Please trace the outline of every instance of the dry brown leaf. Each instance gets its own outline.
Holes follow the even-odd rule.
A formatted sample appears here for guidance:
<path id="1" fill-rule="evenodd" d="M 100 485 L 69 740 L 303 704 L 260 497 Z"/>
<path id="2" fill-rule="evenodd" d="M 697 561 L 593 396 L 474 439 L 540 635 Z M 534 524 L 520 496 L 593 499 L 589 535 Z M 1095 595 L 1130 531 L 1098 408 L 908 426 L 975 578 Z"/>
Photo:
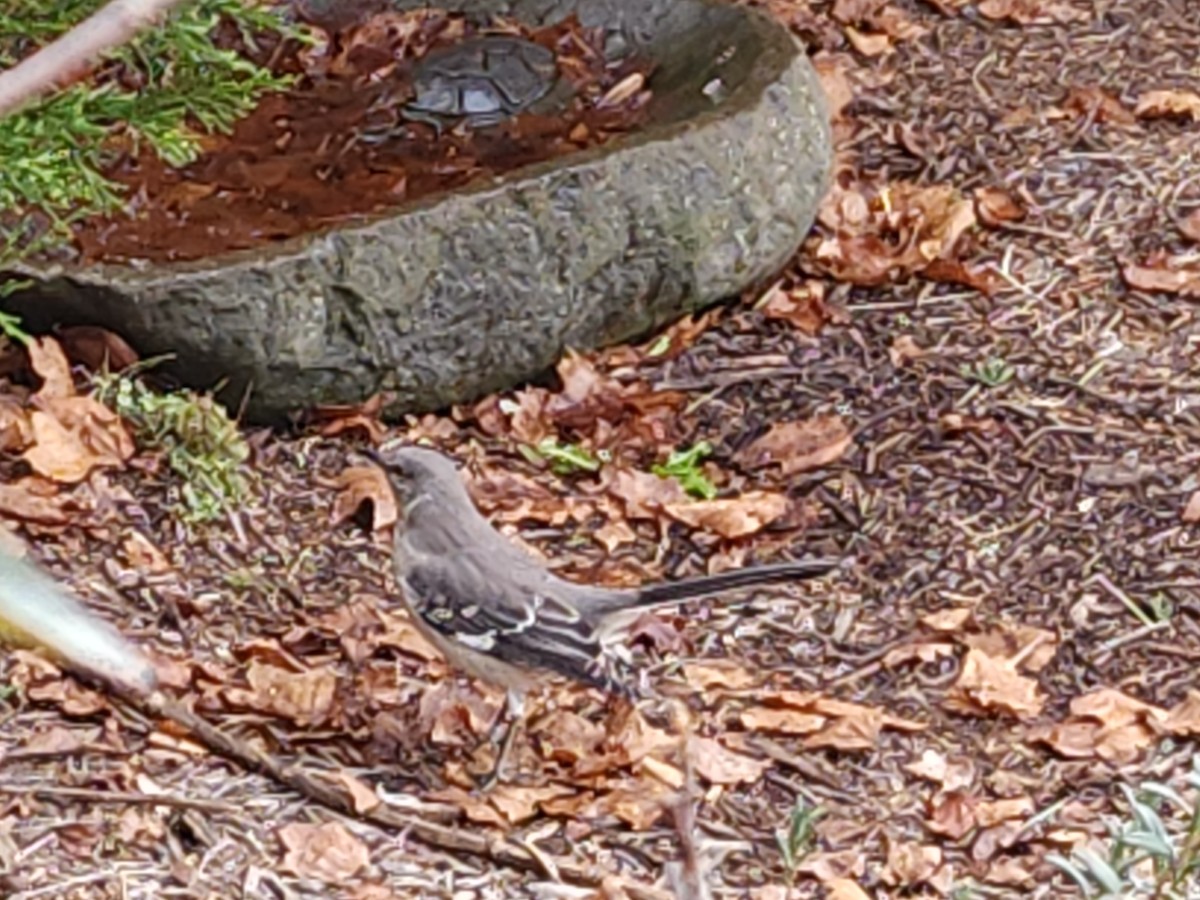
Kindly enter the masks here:
<path id="1" fill-rule="evenodd" d="M 667 515 L 691 527 L 713 532 L 729 539 L 739 538 L 758 532 L 781 517 L 790 507 L 786 495 L 763 491 L 748 491 L 735 498 L 689 501 L 665 504 L 663 510 Z"/>
<path id="2" fill-rule="evenodd" d="M 770 429 L 738 454 L 739 461 L 752 469 L 778 463 L 785 475 L 791 475 L 829 465 L 841 458 L 853 443 L 853 437 L 842 418 L 836 415 L 820 415 L 809 419 L 774 423 Z"/>
<path id="3" fill-rule="evenodd" d="M 346 789 L 350 797 L 352 806 L 357 813 L 362 814 L 369 812 L 381 803 L 379 796 L 373 788 L 352 774 L 346 771 L 338 771 L 335 776 Z"/>
<path id="4" fill-rule="evenodd" d="M 77 393 L 68 361 L 59 343 L 50 337 L 33 338 L 26 348 L 32 369 L 42 380 L 42 384 L 35 395 L 36 400 L 42 402 L 58 399 L 75 397 Z"/>
<path id="5" fill-rule="evenodd" d="M 36 476 L 21 479 L 11 484 L 0 483 L 0 515 L 20 521 L 32 522 L 43 525 L 65 525 L 71 518 L 67 508 L 70 502 L 70 497 L 59 494 L 57 486 L 46 480 Z"/>
<path id="6" fill-rule="evenodd" d="M 892 669 L 909 662 L 928 664 L 953 655 L 957 652 L 956 646 L 949 642 L 926 641 L 900 645 L 887 652 L 881 660 L 881 664 L 886 668 Z"/>
<path id="7" fill-rule="evenodd" d="M 1144 265 L 1126 264 L 1122 269 L 1123 278 L 1130 287 L 1140 290 L 1165 292 L 1187 297 L 1200 297 L 1200 268 L 1192 266 L 1185 260 L 1168 256 L 1160 252 L 1151 255 Z"/>
<path id="8" fill-rule="evenodd" d="M 770 760 L 759 759 L 733 752 L 714 739 L 703 737 L 693 737 L 689 742 L 689 749 L 696 774 L 714 784 L 730 785 L 757 781 L 772 765 Z"/>
<path id="9" fill-rule="evenodd" d="M 422 730 L 430 734 L 430 738 L 434 743 L 461 746 L 470 746 L 478 743 L 478 738 L 489 730 L 499 710 L 501 701 L 498 696 L 485 697 L 474 691 L 463 690 L 454 680 L 444 680 L 421 695 L 419 713 Z"/>
<path id="10" fill-rule="evenodd" d="M 852 26 L 846 26 L 845 33 L 847 38 L 852 47 L 864 56 L 871 58 L 881 56 L 892 51 L 893 47 L 891 38 L 887 34 L 862 32 Z"/>
<path id="11" fill-rule="evenodd" d="M 1111 689 L 1100 689 L 1074 699 L 1070 706 L 1071 716 L 1064 722 L 1031 730 L 1029 738 L 1043 742 L 1067 758 L 1100 758 L 1123 765 L 1136 759 L 1157 740 L 1157 735 L 1169 718 L 1166 711 Z"/>
<path id="12" fill-rule="evenodd" d="M 966 653 L 958 680 L 947 696 L 946 705 L 948 709 L 974 715 L 996 712 L 1005 713 L 1020 718 L 1029 718 L 1040 714 L 1044 704 L 1044 697 L 1036 680 L 1020 675 L 1011 660 L 997 658 L 973 648 Z"/>
<path id="13" fill-rule="evenodd" d="M 47 757 L 71 755 L 82 749 L 85 743 L 96 740 L 98 733 L 95 729 L 82 732 L 56 725 L 44 730 L 35 732 L 18 744 L 20 755 L 24 757 Z"/>
<path id="14" fill-rule="evenodd" d="M 6 394 L 0 397 L 0 452 L 11 453 L 25 449 L 33 441 L 33 433 L 28 411 L 14 398 Z"/>
<path id="15" fill-rule="evenodd" d="M 1186 523 L 1194 523 L 1200 521 L 1200 491 L 1196 491 L 1190 497 L 1182 513 L 1182 520 Z"/>
<path id="16" fill-rule="evenodd" d="M 974 764 L 968 759 L 959 759 L 951 761 L 941 754 L 931 749 L 926 749 L 919 760 L 905 765 L 905 769 L 913 774 L 938 784 L 946 791 L 957 791 L 970 787 L 975 781 L 976 772 Z"/>
<path id="17" fill-rule="evenodd" d="M 638 539 L 638 535 L 624 519 L 609 520 L 602 526 L 591 532 L 592 537 L 610 554 L 621 546 L 634 542 Z"/>
<path id="18" fill-rule="evenodd" d="M 908 41 L 915 40 L 929 33 L 929 29 L 911 19 L 907 13 L 898 6 L 886 5 L 872 17 L 871 24 L 876 28 L 897 41 Z"/>
<path id="19" fill-rule="evenodd" d="M 831 120 L 835 122 L 843 121 L 845 109 L 854 101 L 855 91 L 846 73 L 855 64 L 847 54 L 818 53 L 811 61 L 816 71 L 826 98 Z"/>
<path id="20" fill-rule="evenodd" d="M 888 351 L 890 359 L 895 367 L 901 368 L 909 363 L 922 359 L 927 355 L 927 351 L 920 347 L 912 336 L 905 334 L 896 337 Z"/>
<path id="21" fill-rule="evenodd" d="M 931 813 L 925 824 L 931 832 L 948 837 L 957 842 L 975 828 L 977 822 L 975 812 L 977 801 L 975 797 L 962 791 L 948 791 L 939 796 L 932 806 Z"/>
<path id="22" fill-rule="evenodd" d="M 825 197 L 818 214 L 822 232 L 806 243 L 806 267 L 850 283 L 864 285 L 884 284 L 904 275 L 928 271 L 934 262 L 954 259 L 961 237 L 976 225 L 974 204 L 948 185 L 921 186 L 897 181 L 869 196 L 856 188 L 835 186 Z M 944 269 L 942 276 L 979 280 L 960 266 L 956 269 Z"/>
<path id="23" fill-rule="evenodd" d="M 873 708 L 823 697 L 815 692 L 779 691 L 765 694 L 759 699 L 764 705 L 743 711 L 740 715 L 742 726 L 755 730 L 770 730 L 809 735 L 802 745 L 811 748 L 827 746 L 842 750 L 873 749 L 879 733 L 884 727 L 910 731 L 921 730 L 926 726 L 900 718 L 888 716 Z"/>
<path id="24" fill-rule="evenodd" d="M 386 428 L 379 418 L 385 405 L 391 398 L 389 394 L 377 393 L 361 403 L 341 405 L 318 405 L 310 414 L 310 419 L 316 431 L 323 436 L 331 437 L 343 434 L 359 433 L 374 445 L 379 445 L 386 437 Z"/>
<path id="25" fill-rule="evenodd" d="M 838 23 L 850 25 L 868 21 L 877 14 L 888 0 L 836 0 L 829 13 Z"/>
<path id="26" fill-rule="evenodd" d="M 1011 661 L 1020 670 L 1033 673 L 1041 671 L 1052 661 L 1058 649 L 1059 643 L 1057 635 L 1050 631 L 1032 626 L 1016 624 L 1009 624 L 996 631 L 979 634 L 964 635 L 960 640 L 968 647 L 979 650 L 990 656 Z"/>
<path id="27" fill-rule="evenodd" d="M 828 721 L 826 717 L 815 713 L 786 708 L 753 707 L 739 713 L 739 722 L 745 728 L 752 731 L 765 731 L 804 735 L 811 734 L 821 729 Z"/>
<path id="28" fill-rule="evenodd" d="M 286 852 L 282 865 L 300 877 L 312 878 L 333 884 L 351 878 L 371 863 L 367 846 L 338 822 L 328 822 L 320 825 L 294 823 L 284 826 L 278 833 Z"/>
<path id="29" fill-rule="evenodd" d="M 673 479 L 664 478 L 640 470 L 606 467 L 602 474 L 602 481 L 609 492 L 624 502 L 629 518 L 648 519 L 657 519 L 659 511 L 669 504 L 687 504 L 688 496 L 678 482 Z"/>
<path id="30" fill-rule="evenodd" d="M 531 737 L 536 740 L 543 756 L 551 760 L 571 765 L 594 756 L 606 733 L 602 727 L 570 711 L 558 709 L 539 721 L 537 729 L 531 731 Z"/>
<path id="31" fill-rule="evenodd" d="M 886 883 L 897 886 L 914 886 L 930 880 L 941 865 L 943 856 L 940 848 L 936 846 L 918 844 L 914 842 L 896 842 L 889 845 L 886 865 L 882 877 Z"/>
<path id="32" fill-rule="evenodd" d="M 1195 243 L 1200 243 L 1200 207 L 1190 213 L 1178 223 L 1179 230 L 1187 239 Z"/>
<path id="33" fill-rule="evenodd" d="M 1200 690 L 1193 689 L 1188 691 L 1183 701 L 1171 708 L 1162 724 L 1163 731 L 1178 736 L 1200 736 Z"/>
<path id="34" fill-rule="evenodd" d="M 1200 95 L 1193 91 L 1177 90 L 1156 90 L 1144 93 L 1139 97 L 1135 107 L 1135 114 L 1141 118 L 1184 117 L 1193 121 L 1200 121 Z"/>
<path id="35" fill-rule="evenodd" d="M 991 227 L 996 227 L 1005 223 L 1024 219 L 1027 213 L 1025 207 L 1008 192 L 998 187 L 980 187 L 974 193 L 976 211 L 981 222 Z"/>
<path id="36" fill-rule="evenodd" d="M 95 469 L 120 467 L 135 452 L 132 439 L 116 415 L 92 399 L 84 397 L 52 398 L 47 411 L 35 410 L 29 415 L 34 443 L 24 452 L 23 458 L 36 473 L 59 483 L 72 484 L 82 481 Z"/>
<path id="37" fill-rule="evenodd" d="M 487 800 L 503 817 L 505 822 L 513 825 L 522 823 L 534 817 L 542 804 L 551 800 L 573 796 L 576 792 L 566 785 L 525 786 L 513 784 L 500 784 L 488 792 Z"/>
<path id="38" fill-rule="evenodd" d="M 757 680 L 746 668 L 733 663 L 689 663 L 683 665 L 682 670 L 685 680 L 691 688 L 702 691 L 716 687 L 729 690 L 743 690 L 754 686 Z"/>
<path id="39" fill-rule="evenodd" d="M 974 611 L 973 607 L 958 607 L 939 611 L 925 615 L 921 619 L 922 624 L 934 631 L 945 633 L 959 632 L 965 624 L 969 621 Z"/>
<path id="40" fill-rule="evenodd" d="M 141 573 L 160 575 L 172 570 L 172 566 L 160 549 L 153 544 L 141 531 L 129 530 L 122 542 L 122 549 L 130 567 Z"/>
<path id="41" fill-rule="evenodd" d="M 666 813 L 675 792 L 657 779 L 643 779 L 637 782 L 620 784 L 596 802 L 597 811 L 610 813 L 625 823 L 634 831 L 646 831 L 655 825 Z"/>
<path id="42" fill-rule="evenodd" d="M 870 896 L 853 880 L 842 878 L 837 878 L 826 883 L 827 893 L 827 900 L 870 900 Z"/>
<path id="43" fill-rule="evenodd" d="M 1128 126 L 1137 123 L 1137 117 L 1122 105 L 1119 99 L 1099 86 L 1072 87 L 1063 105 L 1064 109 L 1079 116 L 1091 117 L 1097 122 Z"/>
<path id="44" fill-rule="evenodd" d="M 802 332 L 811 336 L 817 335 L 828 321 L 837 317 L 824 301 L 825 289 L 821 282 L 809 280 L 800 285 L 786 290 L 778 283 L 768 290 L 755 306 L 765 318 L 786 321 Z"/>
<path id="45" fill-rule="evenodd" d="M 139 356 L 123 338 L 113 332 L 97 326 L 82 325 L 65 327 L 57 334 L 66 358 L 94 372 L 119 372 L 139 362 Z"/>
<path id="46" fill-rule="evenodd" d="M 246 679 L 250 689 L 231 687 L 224 690 L 226 701 L 236 705 L 250 708 L 291 720 L 301 725 L 315 725 L 327 721 L 332 713 L 337 679 L 332 670 L 324 669 L 297 672 L 262 663 L 256 660 L 247 667 Z"/>
<path id="47" fill-rule="evenodd" d="M 985 882 L 994 884 L 1024 887 L 1033 887 L 1035 871 L 1039 866 L 1040 860 L 1036 857 L 1021 857 L 1003 856 L 990 863 L 984 877 Z"/>
<path id="48" fill-rule="evenodd" d="M 1059 0 L 982 0 L 977 7 L 981 15 L 994 20 L 1008 20 L 1019 25 L 1044 24 L 1062 24 L 1086 20 L 1086 14 Z"/>
<path id="49" fill-rule="evenodd" d="M 389 485 L 386 474 L 376 466 L 347 467 L 339 475 L 337 481 L 338 491 L 331 514 L 331 523 L 336 526 L 354 516 L 364 502 L 371 502 L 373 511 L 373 530 L 379 530 L 392 527 L 399 518 L 394 494 Z"/>
<path id="50" fill-rule="evenodd" d="M 981 827 L 991 828 L 1010 820 L 1024 820 L 1034 813 L 1036 806 L 1030 797 L 1024 796 L 993 801 L 980 801 L 975 808 L 975 817 Z"/>

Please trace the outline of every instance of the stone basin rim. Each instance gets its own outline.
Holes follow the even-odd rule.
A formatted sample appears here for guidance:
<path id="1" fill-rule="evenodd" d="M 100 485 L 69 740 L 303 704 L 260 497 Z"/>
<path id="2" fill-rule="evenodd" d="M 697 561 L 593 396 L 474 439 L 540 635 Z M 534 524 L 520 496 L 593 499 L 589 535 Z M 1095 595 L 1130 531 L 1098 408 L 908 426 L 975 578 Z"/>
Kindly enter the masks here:
<path id="1" fill-rule="evenodd" d="M 9 272 L 41 278 L 66 277 L 86 282 L 124 283 L 153 282 L 159 278 L 218 270 L 256 261 L 261 264 L 282 263 L 303 253 L 314 244 L 337 235 L 369 230 L 381 222 L 401 218 L 453 202 L 480 201 L 506 192 L 515 184 L 534 182 L 558 171 L 616 157 L 632 149 L 672 142 L 680 136 L 723 122 L 759 100 L 762 91 L 784 73 L 795 55 L 804 53 L 800 42 L 761 11 L 747 7 L 734 7 L 720 0 L 689 0 L 696 5 L 738 10 L 755 27 L 764 43 L 763 51 L 753 65 L 751 76 L 740 81 L 729 95 L 702 113 L 664 124 L 650 123 L 644 127 L 617 136 L 604 143 L 481 178 L 456 188 L 438 190 L 418 198 L 386 206 L 382 209 L 286 239 L 190 260 L 133 260 L 126 262 L 99 261 L 92 263 L 23 261 L 11 266 Z"/>

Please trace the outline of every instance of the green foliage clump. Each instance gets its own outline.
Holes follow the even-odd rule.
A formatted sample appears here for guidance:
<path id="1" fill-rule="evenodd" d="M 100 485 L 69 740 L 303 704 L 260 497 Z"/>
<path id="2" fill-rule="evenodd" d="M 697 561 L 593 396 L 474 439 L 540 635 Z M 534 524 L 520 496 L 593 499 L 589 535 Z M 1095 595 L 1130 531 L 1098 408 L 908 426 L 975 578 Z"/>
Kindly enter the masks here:
<path id="1" fill-rule="evenodd" d="M 0 120 L 0 266 L 67 240 L 71 221 L 116 210 L 124 203 L 120 187 L 106 179 L 101 171 L 118 151 L 146 145 L 168 164 L 181 166 L 198 157 L 202 132 L 227 132 L 237 120 L 250 111 L 263 93 L 287 87 L 290 79 L 273 75 L 232 50 L 221 49 L 213 43 L 217 26 L 227 22 L 237 29 L 246 45 L 254 47 L 254 37 L 269 32 L 300 39 L 300 32 L 271 7 L 235 0 L 195 0 L 176 10 L 163 25 L 143 32 L 99 65 L 92 80 L 72 85 Z M 106 0 L 0 0 L 0 66 L 7 67 L 64 33 L 100 8 Z"/>
<path id="2" fill-rule="evenodd" d="M 664 464 L 657 464 L 652 467 L 653 474 L 666 478 L 675 478 L 688 494 L 701 499 L 710 500 L 716 496 L 717 488 L 704 473 L 701 467 L 702 460 L 712 454 L 713 447 L 706 441 L 700 441 L 688 449 L 673 451 Z"/>
<path id="3" fill-rule="evenodd" d="M 244 465 L 249 455 L 249 450 L 236 424 L 212 397 L 185 390 L 169 393 L 155 392 L 138 379 L 124 375 L 103 374 L 96 377 L 97 397 L 133 427 L 142 446 L 163 451 L 167 465 L 182 478 L 180 513 L 185 522 L 200 523 L 217 519 L 248 498 L 250 488 Z"/>
<path id="4" fill-rule="evenodd" d="M 1171 786 L 1158 782 L 1144 782 L 1137 791 L 1124 784 L 1119 785 L 1128 807 L 1128 818 L 1109 821 L 1110 840 L 1102 853 L 1087 847 L 1076 849 L 1068 859 L 1058 854 L 1048 854 L 1045 859 L 1071 878 L 1086 897 L 1122 898 L 1151 897 L 1163 900 L 1193 900 L 1200 888 L 1200 786 L 1200 756 L 1193 758 L 1193 768 L 1182 780 L 1193 791 L 1186 797 Z"/>

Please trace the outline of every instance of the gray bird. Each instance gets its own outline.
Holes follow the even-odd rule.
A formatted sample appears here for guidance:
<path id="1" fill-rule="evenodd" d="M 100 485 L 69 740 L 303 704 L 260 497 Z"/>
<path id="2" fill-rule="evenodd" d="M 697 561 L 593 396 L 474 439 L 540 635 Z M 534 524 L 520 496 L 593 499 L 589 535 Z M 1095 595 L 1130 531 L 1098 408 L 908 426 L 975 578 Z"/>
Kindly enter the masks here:
<path id="1" fill-rule="evenodd" d="M 523 718 L 524 696 L 548 672 L 619 695 L 633 695 L 628 664 L 605 647 L 640 611 L 762 584 L 814 578 L 834 569 L 838 560 L 820 558 L 751 568 L 628 589 L 610 589 L 568 581 L 550 573 L 540 561 L 499 534 L 475 507 L 451 458 L 433 450 L 410 445 L 379 452 L 368 450 L 365 455 L 383 469 L 396 496 L 399 518 L 395 530 L 393 563 L 398 586 L 415 625 L 456 668 L 506 690 L 510 717 L 518 723 Z M 515 729 L 509 728 L 492 779 L 499 777 Z"/>

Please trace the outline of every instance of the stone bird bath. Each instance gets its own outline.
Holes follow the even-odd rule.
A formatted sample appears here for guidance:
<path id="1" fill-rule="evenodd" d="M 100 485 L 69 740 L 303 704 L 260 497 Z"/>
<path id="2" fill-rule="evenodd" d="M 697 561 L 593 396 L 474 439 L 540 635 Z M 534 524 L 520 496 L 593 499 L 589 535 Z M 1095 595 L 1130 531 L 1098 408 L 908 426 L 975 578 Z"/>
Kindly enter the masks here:
<path id="1" fill-rule="evenodd" d="M 396 207 L 366 222 L 199 261 L 166 264 L 26 267 L 18 271 L 35 284 L 4 303 L 35 330 L 58 323 L 102 325 L 124 336 L 143 356 L 172 353 L 171 375 L 201 388 L 225 379 L 224 398 L 235 404 L 248 395 L 246 414 L 251 421 L 271 422 L 318 403 L 355 403 L 383 390 L 392 394 L 388 415 L 435 409 L 513 385 L 547 370 L 567 347 L 587 348 L 638 337 L 692 310 L 735 294 L 781 267 L 805 237 L 828 182 L 831 160 L 830 129 L 822 92 L 802 49 L 787 31 L 753 10 L 702 0 L 474 0 L 449 6 L 474 15 L 503 13 L 537 26 L 576 13 L 585 27 L 603 27 L 609 56 L 635 51 L 655 60 L 648 126 L 599 146 Z"/>

